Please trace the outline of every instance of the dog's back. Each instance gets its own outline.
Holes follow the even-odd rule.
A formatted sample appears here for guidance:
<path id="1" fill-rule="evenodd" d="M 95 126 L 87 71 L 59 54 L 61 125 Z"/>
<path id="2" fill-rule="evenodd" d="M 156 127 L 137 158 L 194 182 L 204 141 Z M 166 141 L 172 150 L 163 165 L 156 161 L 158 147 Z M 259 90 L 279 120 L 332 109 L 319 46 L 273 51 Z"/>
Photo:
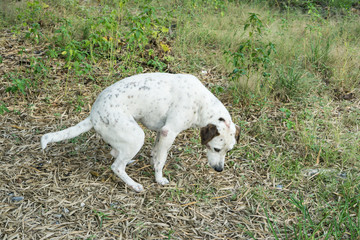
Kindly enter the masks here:
<path id="1" fill-rule="evenodd" d="M 204 97 L 204 91 L 208 91 L 197 78 L 191 75 L 181 74 L 153 73 L 136 75 L 119 81 L 105 89 L 98 97 L 93 106 L 93 107 L 90 115 L 95 127 L 98 122 L 110 123 L 118 120 L 118 113 L 131 115 L 137 121 L 141 122 L 149 129 L 158 131 L 164 124 L 169 111 L 178 108 L 194 108 L 199 105 L 195 103 L 200 96 Z M 192 109 L 192 111 L 197 111 L 197 109 Z"/>

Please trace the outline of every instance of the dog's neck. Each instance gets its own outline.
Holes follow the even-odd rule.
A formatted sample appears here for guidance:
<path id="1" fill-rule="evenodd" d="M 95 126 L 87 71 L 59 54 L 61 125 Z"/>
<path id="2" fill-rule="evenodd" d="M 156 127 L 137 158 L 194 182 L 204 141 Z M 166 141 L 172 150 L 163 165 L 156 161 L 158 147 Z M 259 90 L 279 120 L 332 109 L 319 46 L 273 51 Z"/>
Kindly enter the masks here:
<path id="1" fill-rule="evenodd" d="M 202 105 L 202 107 L 198 110 L 199 112 L 198 118 L 195 124 L 196 126 L 201 128 L 206 126 L 211 123 L 214 124 L 219 121 L 220 117 L 229 122 L 232 122 L 231 117 L 228 111 L 222 103 L 215 96 L 211 94 L 212 95 L 207 98 L 207 104 Z"/>

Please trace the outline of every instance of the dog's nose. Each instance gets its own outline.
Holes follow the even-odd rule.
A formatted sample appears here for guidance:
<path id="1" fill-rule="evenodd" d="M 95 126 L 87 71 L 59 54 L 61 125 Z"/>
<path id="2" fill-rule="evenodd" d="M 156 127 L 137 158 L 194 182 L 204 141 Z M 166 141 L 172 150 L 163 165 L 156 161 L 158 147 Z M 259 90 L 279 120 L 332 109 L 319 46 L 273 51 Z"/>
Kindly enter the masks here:
<path id="1" fill-rule="evenodd" d="M 224 169 L 220 166 L 215 166 L 214 169 L 218 172 L 222 172 L 223 170 Z"/>

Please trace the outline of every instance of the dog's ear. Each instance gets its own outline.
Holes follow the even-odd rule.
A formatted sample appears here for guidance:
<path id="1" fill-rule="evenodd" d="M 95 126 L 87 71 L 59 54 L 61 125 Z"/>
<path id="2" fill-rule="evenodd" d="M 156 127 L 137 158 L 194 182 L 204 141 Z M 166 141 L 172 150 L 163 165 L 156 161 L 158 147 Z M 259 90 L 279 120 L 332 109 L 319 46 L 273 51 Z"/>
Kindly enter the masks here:
<path id="1" fill-rule="evenodd" d="M 239 126 L 237 125 L 235 125 L 236 129 L 235 137 L 237 144 L 239 142 L 240 134 L 240 130 L 241 130 Z"/>
<path id="2" fill-rule="evenodd" d="M 220 135 L 217 128 L 214 124 L 209 124 L 205 127 L 201 128 L 200 132 L 201 140 L 201 144 L 204 145 L 205 145 L 215 137 Z"/>

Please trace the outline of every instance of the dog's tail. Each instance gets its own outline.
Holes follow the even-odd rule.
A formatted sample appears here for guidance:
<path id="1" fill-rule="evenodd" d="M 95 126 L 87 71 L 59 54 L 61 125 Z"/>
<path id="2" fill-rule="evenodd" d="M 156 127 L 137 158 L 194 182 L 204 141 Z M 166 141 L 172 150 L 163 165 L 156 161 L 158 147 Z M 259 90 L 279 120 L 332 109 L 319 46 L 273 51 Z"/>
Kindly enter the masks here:
<path id="1" fill-rule="evenodd" d="M 42 136 L 41 141 L 41 145 L 42 149 L 45 149 L 48 143 L 57 142 L 64 140 L 73 138 L 79 135 L 92 129 L 93 125 L 90 119 L 90 117 L 87 118 L 76 125 L 61 131 L 50 133 L 48 133 Z"/>

